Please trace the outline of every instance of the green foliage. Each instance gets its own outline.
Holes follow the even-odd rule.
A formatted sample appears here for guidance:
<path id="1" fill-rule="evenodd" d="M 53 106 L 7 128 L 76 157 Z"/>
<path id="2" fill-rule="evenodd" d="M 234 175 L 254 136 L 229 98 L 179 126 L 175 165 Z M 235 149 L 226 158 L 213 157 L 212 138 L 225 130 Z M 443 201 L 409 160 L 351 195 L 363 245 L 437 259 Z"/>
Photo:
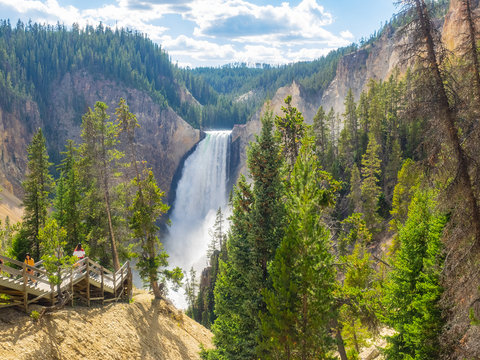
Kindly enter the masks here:
<path id="1" fill-rule="evenodd" d="M 356 244 L 351 254 L 341 257 L 341 261 L 343 269 L 344 279 L 338 295 L 341 299 L 342 304 L 339 310 L 340 318 L 340 322 L 342 325 L 342 335 L 345 341 L 347 350 L 352 356 L 358 356 L 361 347 L 366 346 L 366 340 L 372 337 L 377 329 L 379 322 L 376 315 L 380 307 L 379 298 L 378 280 L 376 276 L 376 271 L 373 262 L 365 244 L 359 241 Z"/>
<path id="2" fill-rule="evenodd" d="M 261 335 L 261 324 L 259 315 L 266 307 L 262 294 L 269 286 L 267 266 L 272 259 L 283 235 L 284 206 L 282 202 L 283 186 L 281 179 L 282 160 L 279 149 L 273 135 L 273 121 L 271 112 L 267 112 L 262 119 L 262 131 L 256 142 L 248 150 L 248 165 L 253 184 L 253 188 L 248 185 L 242 176 L 234 190 L 232 201 L 233 213 L 231 219 L 231 231 L 227 241 L 227 261 L 219 261 L 220 272 L 215 287 L 215 313 L 217 317 L 212 328 L 215 335 L 214 341 L 217 347 L 211 356 L 225 357 L 229 359 L 255 358 Z"/>
<path id="3" fill-rule="evenodd" d="M 22 185 L 25 194 L 23 203 L 24 207 L 24 212 L 21 235 L 23 244 L 21 248 L 17 248 L 16 256 L 20 258 L 24 258 L 26 252 L 31 252 L 34 257 L 38 259 L 40 255 L 40 249 L 39 232 L 46 223 L 47 215 L 47 210 L 50 206 L 50 202 L 49 195 L 54 185 L 53 179 L 49 172 L 50 163 L 46 147 L 46 142 L 41 129 L 38 129 L 27 149 L 28 155 L 27 173 Z"/>
<path id="4" fill-rule="evenodd" d="M 116 201 L 121 197 L 122 186 L 115 186 L 120 175 L 120 162 L 124 156 L 123 152 L 119 151 L 119 124 L 115 121 L 110 121 L 107 112 L 108 106 L 101 102 L 97 102 L 93 110 L 89 108 L 87 112 L 82 118 L 82 131 L 81 136 L 83 141 L 80 145 L 79 150 L 80 159 L 79 164 L 84 194 L 81 205 L 84 218 L 86 239 L 90 246 L 92 256 L 100 258 L 102 264 L 106 266 L 112 261 L 115 269 L 119 269 L 118 247 L 122 245 L 125 239 L 120 239 L 118 235 L 125 234 L 126 223 L 121 220 L 126 217 L 124 203 Z"/>
<path id="5" fill-rule="evenodd" d="M 60 172 L 60 176 L 57 182 L 55 198 L 53 204 L 55 209 L 53 216 L 58 222 L 61 227 L 65 228 L 67 235 L 67 248 L 73 250 L 78 243 L 83 243 L 85 238 L 84 229 L 84 225 L 81 218 L 81 213 L 82 187 L 80 181 L 78 157 L 78 150 L 73 141 L 68 139 L 66 146 L 65 152 L 63 152 L 64 158 L 59 166 Z"/>
<path id="6" fill-rule="evenodd" d="M 342 256 L 347 252 L 347 248 L 356 244 L 368 245 L 372 239 L 372 235 L 368 229 L 361 213 L 353 213 L 352 215 L 340 222 L 341 228 L 339 235 L 339 251 Z"/>
<path id="7" fill-rule="evenodd" d="M 283 100 L 287 106 L 282 106 L 282 110 L 285 115 L 282 117 L 277 115 L 275 118 L 276 134 L 279 140 L 278 140 L 281 145 L 283 153 L 289 166 L 290 171 L 293 169 L 299 150 L 301 144 L 301 140 L 305 134 L 306 128 L 302 114 L 296 108 L 291 106 L 292 96 L 289 95 Z"/>
<path id="8" fill-rule="evenodd" d="M 37 311 L 33 310 L 30 314 L 30 318 L 31 317 L 33 321 L 37 322 L 38 321 L 40 317 L 40 313 Z"/>
<path id="9" fill-rule="evenodd" d="M 480 320 L 475 316 L 475 312 L 473 308 L 471 308 L 470 307 L 469 312 L 470 325 L 476 326 L 480 326 Z"/>
<path id="10" fill-rule="evenodd" d="M 189 307 L 186 313 L 207 328 L 211 328 L 216 318 L 214 311 L 215 304 L 214 291 L 217 279 L 219 275 L 219 260 L 227 261 L 227 253 L 226 244 L 227 236 L 225 229 L 223 215 L 221 208 L 218 208 L 215 221 L 213 228 L 208 230 L 211 238 L 207 253 L 207 258 L 209 263 L 208 267 L 203 270 L 201 276 L 200 284 L 196 283 L 195 273 L 190 270 L 190 277 L 187 281 L 185 288 Z"/>
<path id="11" fill-rule="evenodd" d="M 137 191 L 129 210 L 132 214 L 129 221 L 129 226 L 133 233 L 133 238 L 137 240 L 141 251 L 137 265 L 141 277 L 153 290 L 156 297 L 160 298 L 165 295 L 166 287 L 166 281 L 169 280 L 177 286 L 180 286 L 183 275 L 182 271 L 178 267 L 171 270 L 166 269 L 168 265 L 168 254 L 164 251 L 163 245 L 157 237 L 158 227 L 155 222 L 164 214 L 168 211 L 169 206 L 162 202 L 164 194 L 158 187 L 153 172 L 149 169 L 145 169 L 143 173 L 133 179 L 132 185 Z"/>
<path id="12" fill-rule="evenodd" d="M 71 268 L 76 261 L 76 257 L 64 254 L 64 249 L 67 243 L 66 238 L 67 234 L 65 229 L 60 227 L 55 219 L 49 218 L 44 228 L 40 229 L 39 238 L 41 242 L 43 265 L 47 273 L 50 282 L 55 285 L 60 286 L 62 279 L 62 271 Z"/>
<path id="13" fill-rule="evenodd" d="M 333 315 L 333 292 L 335 288 L 335 270 L 332 265 L 333 258 L 330 252 L 330 235 L 321 221 L 322 208 L 334 205 L 335 194 L 338 189 L 339 184 L 326 173 L 321 171 L 312 144 L 308 139 L 304 139 L 304 144 L 301 149 L 289 181 L 286 197 L 287 224 L 284 237 L 269 268 L 269 274 L 274 288 L 265 290 L 266 311 L 262 318 L 263 340 L 261 346 L 262 358 L 269 359 L 286 358 L 300 358 L 304 359 L 317 357 L 328 359 L 333 340 L 329 332 Z"/>
<path id="14" fill-rule="evenodd" d="M 418 170 L 415 164 L 411 159 L 407 159 L 403 164 L 401 169 L 398 174 L 398 182 L 394 189 L 391 214 L 392 218 L 390 222 L 390 229 L 398 233 L 401 227 L 407 219 L 408 212 L 408 208 L 411 202 L 413 194 L 417 191 L 421 179 L 421 175 Z"/>
<path id="15" fill-rule="evenodd" d="M 380 196 L 380 188 L 378 185 L 378 177 L 381 173 L 380 164 L 380 160 L 378 156 L 379 147 L 372 133 L 369 138 L 369 141 L 366 152 L 362 157 L 362 169 L 361 169 L 363 178 L 361 187 L 362 207 L 365 221 L 370 232 L 375 232 L 380 221 L 377 211 L 378 211 L 378 203 Z"/>
<path id="16" fill-rule="evenodd" d="M 434 210 L 436 204 L 434 199 L 436 194 L 432 191 L 417 191 L 413 197 L 408 213 L 407 221 L 400 231 L 399 235 L 400 247 L 393 263 L 394 268 L 389 277 L 384 302 L 388 312 L 385 318 L 386 323 L 395 329 L 396 334 L 388 338 L 389 345 L 386 350 L 387 359 L 402 359 L 406 358 L 421 359 L 431 359 L 438 358 L 440 348 L 438 339 L 443 323 L 439 301 L 442 293 L 440 278 L 443 262 L 441 237 L 447 218 Z"/>

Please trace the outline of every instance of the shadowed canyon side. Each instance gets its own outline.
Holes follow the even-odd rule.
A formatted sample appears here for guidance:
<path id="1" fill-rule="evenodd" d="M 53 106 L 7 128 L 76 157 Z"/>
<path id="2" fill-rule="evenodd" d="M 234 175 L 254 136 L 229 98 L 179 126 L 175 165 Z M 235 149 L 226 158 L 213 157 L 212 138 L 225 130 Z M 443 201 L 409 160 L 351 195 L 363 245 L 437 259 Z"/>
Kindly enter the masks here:
<path id="1" fill-rule="evenodd" d="M 0 185 L 18 197 L 22 196 L 21 182 L 26 170 L 27 146 L 38 127 L 44 128 L 52 162 L 59 162 L 59 155 L 68 139 L 80 140 L 81 116 L 98 101 L 105 102 L 109 107 L 109 114 L 113 120 L 114 112 L 120 98 L 125 98 L 132 113 L 136 114 L 140 127 L 137 136 L 140 155 L 153 169 L 161 189 L 168 194 L 176 170 L 183 158 L 200 139 L 200 131 L 189 125 L 169 107 L 163 107 L 158 104 L 144 91 L 128 87 L 112 80 L 106 80 L 101 76 L 95 76 L 85 70 L 66 74 L 52 86 L 49 98 L 48 110 L 43 117 L 36 102 L 29 100 L 18 100 L 7 109 L 0 107 Z"/>
<path id="2" fill-rule="evenodd" d="M 166 249 L 170 256 L 170 265 L 179 266 L 185 271 L 189 271 L 192 266 L 199 274 L 206 264 L 206 254 L 211 238 L 209 231 L 213 226 L 217 210 L 220 206 L 224 214 L 227 201 L 229 166 L 230 131 L 207 131 L 206 136 L 197 146 L 194 152 L 186 159 L 180 180 L 177 187 L 175 200 L 170 218 L 172 223 L 165 245 Z M 186 307 L 185 299 L 181 290 L 178 294 L 170 293 L 177 307 Z"/>

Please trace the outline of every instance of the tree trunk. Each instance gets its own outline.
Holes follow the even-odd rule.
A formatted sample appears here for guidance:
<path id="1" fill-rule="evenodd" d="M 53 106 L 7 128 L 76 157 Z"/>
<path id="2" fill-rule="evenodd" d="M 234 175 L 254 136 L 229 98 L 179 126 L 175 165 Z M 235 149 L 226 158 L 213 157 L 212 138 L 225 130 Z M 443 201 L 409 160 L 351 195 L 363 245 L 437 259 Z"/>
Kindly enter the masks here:
<path id="1" fill-rule="evenodd" d="M 335 317 L 333 321 L 334 328 L 336 332 L 336 336 L 335 334 L 336 339 L 337 347 L 341 360 L 348 360 L 342 335 L 341 334 L 342 327 L 340 323 L 338 323 L 338 319 Z"/>
<path id="2" fill-rule="evenodd" d="M 109 194 L 106 178 L 105 179 L 105 183 L 104 196 L 105 202 L 108 221 L 111 244 L 112 258 L 114 270 L 117 271 L 120 267 L 119 259 L 118 254 L 114 232 L 112 220 L 111 215 L 110 203 Z"/>
<path id="3" fill-rule="evenodd" d="M 118 253 L 116 245 L 116 241 L 113 226 L 111 214 L 111 208 L 109 191 L 108 184 L 108 176 L 107 155 L 105 145 L 105 137 L 104 133 L 106 124 L 102 123 L 101 146 L 102 154 L 103 170 L 103 174 L 104 196 L 105 203 L 108 221 L 109 232 L 111 243 L 112 260 L 114 269 L 116 272 L 120 267 Z"/>
<path id="4" fill-rule="evenodd" d="M 474 191 L 472 182 L 469 173 L 469 164 L 468 159 L 461 145 L 455 123 L 455 114 L 453 110 L 450 106 L 437 60 L 430 21 L 424 1 L 425 0 L 415 0 L 416 8 L 420 24 L 422 35 L 426 42 L 427 57 L 428 65 L 432 73 L 435 83 L 435 90 L 438 97 L 438 104 L 439 114 L 445 127 L 458 164 L 458 176 L 465 192 L 466 192 L 467 202 L 470 209 L 477 244 L 480 240 L 480 216 L 478 204 Z"/>

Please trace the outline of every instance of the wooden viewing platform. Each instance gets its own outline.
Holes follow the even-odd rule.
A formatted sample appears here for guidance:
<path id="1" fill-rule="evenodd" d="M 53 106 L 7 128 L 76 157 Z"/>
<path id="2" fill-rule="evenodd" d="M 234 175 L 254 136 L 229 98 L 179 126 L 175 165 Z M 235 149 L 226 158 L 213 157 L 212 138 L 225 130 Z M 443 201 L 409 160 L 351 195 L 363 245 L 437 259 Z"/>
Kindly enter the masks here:
<path id="1" fill-rule="evenodd" d="M 67 291 L 71 294 L 70 301 L 72 307 L 75 300 L 82 300 L 89 306 L 92 301 L 101 301 L 102 303 L 124 299 L 130 300 L 132 296 L 132 273 L 128 260 L 115 274 L 87 257 L 75 263 L 71 270 L 64 270 L 61 275 L 60 292 Z M 36 303 L 46 305 L 54 305 L 58 299 L 57 286 L 49 281 L 47 273 L 39 261 L 33 267 L 19 261 L 0 255 L 3 264 L 0 264 L 0 307 L 19 306 L 27 312 L 30 304 Z M 27 273 L 27 268 L 32 269 L 34 274 Z"/>

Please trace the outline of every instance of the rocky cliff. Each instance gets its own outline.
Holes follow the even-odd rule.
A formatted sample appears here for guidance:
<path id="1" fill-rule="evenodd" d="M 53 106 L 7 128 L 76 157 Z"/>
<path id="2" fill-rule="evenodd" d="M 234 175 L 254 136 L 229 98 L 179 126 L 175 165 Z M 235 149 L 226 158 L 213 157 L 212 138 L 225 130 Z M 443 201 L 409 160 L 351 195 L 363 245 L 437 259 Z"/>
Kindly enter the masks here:
<path id="1" fill-rule="evenodd" d="M 112 116 L 121 97 L 126 99 L 131 111 L 136 115 L 141 127 L 137 134 L 140 154 L 153 169 L 161 189 L 169 193 L 173 177 L 183 158 L 200 139 L 200 131 L 193 128 L 168 107 L 162 107 L 154 102 L 146 92 L 131 88 L 85 71 L 77 71 L 65 75 L 52 85 L 45 111 L 41 112 L 33 100 L 19 100 L 11 106 L 11 111 L 0 108 L 0 185 L 10 192 L 22 197 L 21 185 L 26 169 L 26 148 L 37 128 L 42 127 L 45 133 L 50 153 L 54 162 L 58 162 L 67 139 L 80 140 L 81 115 L 87 111 L 88 107 L 93 107 L 96 101 L 104 101 L 109 107 L 109 111 Z M 185 92 L 184 97 L 194 99 Z"/>

